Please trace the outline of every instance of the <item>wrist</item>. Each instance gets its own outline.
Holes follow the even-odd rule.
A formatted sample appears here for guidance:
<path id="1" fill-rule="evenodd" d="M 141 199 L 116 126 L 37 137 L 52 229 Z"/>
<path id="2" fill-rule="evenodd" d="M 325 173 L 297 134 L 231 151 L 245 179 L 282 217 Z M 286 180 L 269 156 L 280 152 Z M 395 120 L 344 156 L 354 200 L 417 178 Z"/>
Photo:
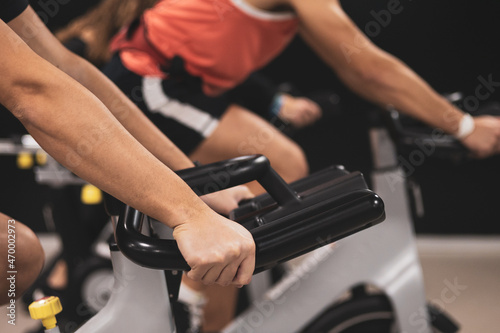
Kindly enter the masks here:
<path id="1" fill-rule="evenodd" d="M 174 229 L 179 226 L 193 223 L 193 222 L 202 220 L 206 217 L 213 216 L 211 215 L 216 213 L 194 192 L 184 183 L 175 190 L 171 186 L 172 192 L 165 196 L 158 196 L 158 200 L 157 204 L 160 205 L 161 209 L 158 220 L 163 223 Z M 171 196 L 172 193 L 178 193 L 173 199 Z"/>
<path id="2" fill-rule="evenodd" d="M 464 114 L 460 120 L 459 124 L 458 129 L 454 135 L 454 137 L 460 140 L 464 139 L 468 136 L 474 131 L 475 127 L 475 123 L 473 117 L 468 113 L 464 113 Z"/>
<path id="3" fill-rule="evenodd" d="M 285 94 L 281 93 L 277 93 L 274 97 L 269 108 L 269 114 L 271 118 L 275 117 L 279 117 L 279 115 L 284 105 L 285 101 Z"/>

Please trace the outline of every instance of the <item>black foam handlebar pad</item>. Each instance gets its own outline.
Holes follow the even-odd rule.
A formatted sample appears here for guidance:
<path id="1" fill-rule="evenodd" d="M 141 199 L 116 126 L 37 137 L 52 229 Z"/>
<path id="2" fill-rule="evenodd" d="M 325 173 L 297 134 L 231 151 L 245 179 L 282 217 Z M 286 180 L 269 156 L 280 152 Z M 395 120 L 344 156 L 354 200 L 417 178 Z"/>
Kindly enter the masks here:
<path id="1" fill-rule="evenodd" d="M 332 167 L 289 185 L 284 182 L 270 167 L 265 156 L 254 156 L 218 163 L 202 167 L 203 171 L 198 168 L 193 168 L 193 172 L 183 171 L 179 173 L 197 192 L 204 193 L 215 186 L 205 186 L 219 178 L 206 177 L 207 173 L 220 174 L 221 170 L 227 179 L 218 185 L 222 188 L 253 180 L 254 176 L 264 185 L 271 189 L 270 193 L 265 194 L 248 201 L 232 213 L 232 217 L 250 231 L 256 244 L 256 273 L 288 260 L 383 221 L 385 217 L 383 203 L 379 196 L 368 189 L 360 172 L 350 173 L 339 167 Z M 169 270 L 190 270 L 183 258 L 174 240 L 166 240 L 149 237 L 140 233 L 144 215 L 134 209 L 128 207 L 118 223 L 116 230 L 117 243 L 121 251 L 130 259 L 140 265 L 151 268 Z M 276 188 L 286 187 L 286 195 L 276 196 Z"/>

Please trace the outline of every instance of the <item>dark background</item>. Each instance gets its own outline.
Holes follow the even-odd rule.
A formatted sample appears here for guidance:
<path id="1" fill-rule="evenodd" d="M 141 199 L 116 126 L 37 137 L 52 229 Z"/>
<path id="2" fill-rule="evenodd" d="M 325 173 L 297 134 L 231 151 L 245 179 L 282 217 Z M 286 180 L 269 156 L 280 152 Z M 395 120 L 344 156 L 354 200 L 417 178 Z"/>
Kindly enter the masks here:
<path id="1" fill-rule="evenodd" d="M 404 9 L 398 14 L 392 15 L 389 24 L 379 24 L 380 32 L 371 39 L 379 46 L 400 58 L 418 73 L 439 92 L 462 91 L 465 96 L 474 95 L 479 76 L 486 78 L 491 74 L 494 81 L 500 81 L 500 49 L 497 44 L 497 35 L 500 31 L 499 6 L 495 0 L 486 0 L 474 2 L 462 0 L 401 0 L 399 6 Z M 296 38 L 285 52 L 263 70 L 277 83 L 285 81 L 290 82 L 304 94 L 326 89 L 335 91 L 341 98 L 342 115 L 331 119 L 326 119 L 312 128 L 297 133 L 294 137 L 304 148 L 313 171 L 331 164 L 342 164 L 351 170 L 360 170 L 368 174 L 371 166 L 367 132 L 374 107 L 353 95 L 341 84 L 333 74 L 304 44 L 300 38 Z M 421 233 L 500 233 L 500 215 L 496 206 L 499 197 L 496 192 L 500 184 L 500 178 L 497 174 L 500 159 L 495 157 L 486 160 L 465 162 L 458 165 L 429 158 L 413 175 L 421 186 L 424 198 L 425 216 L 415 219 L 416 230 Z M 0 196 L 0 210 L 23 220 L 38 230 L 43 230 L 41 208 L 44 202 L 45 190 L 34 184 L 32 172 L 16 170 L 14 157 L 0 157 L 0 182 L 2 189 Z M 98 1 L 78 0 L 62 1 L 65 5 L 59 5 L 56 0 L 39 0 L 30 2 L 52 30 L 63 25 L 86 8 Z M 387 9 L 389 0 L 352 0 L 342 2 L 345 10 L 363 31 L 368 23 L 372 25 L 377 21 L 372 13 Z M 3 113 L 0 117 L 0 136 L 5 137 L 23 130 L 16 120 Z M 500 91 L 496 91 L 488 101 L 499 100 Z"/>

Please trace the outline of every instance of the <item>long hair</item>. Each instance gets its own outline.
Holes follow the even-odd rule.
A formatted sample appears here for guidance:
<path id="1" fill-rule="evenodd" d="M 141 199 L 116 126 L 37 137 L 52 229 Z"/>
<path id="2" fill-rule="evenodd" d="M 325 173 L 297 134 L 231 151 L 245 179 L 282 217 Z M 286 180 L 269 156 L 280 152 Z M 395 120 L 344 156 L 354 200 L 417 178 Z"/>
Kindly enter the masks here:
<path id="1" fill-rule="evenodd" d="M 110 56 L 109 47 L 110 40 L 121 28 L 142 15 L 145 10 L 153 6 L 159 0 L 102 0 L 98 5 L 83 15 L 74 20 L 64 28 L 56 32 L 56 37 L 63 43 L 74 38 L 78 38 L 84 41 L 86 45 L 86 58 L 91 62 L 95 64 L 102 64 L 109 60 Z"/>

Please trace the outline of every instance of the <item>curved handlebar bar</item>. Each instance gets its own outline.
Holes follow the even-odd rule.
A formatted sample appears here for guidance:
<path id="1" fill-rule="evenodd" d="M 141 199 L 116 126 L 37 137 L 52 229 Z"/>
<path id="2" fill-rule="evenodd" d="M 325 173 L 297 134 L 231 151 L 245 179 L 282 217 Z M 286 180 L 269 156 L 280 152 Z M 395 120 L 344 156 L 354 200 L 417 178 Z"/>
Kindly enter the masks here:
<path id="1" fill-rule="evenodd" d="M 298 196 L 271 167 L 268 159 L 262 155 L 251 155 L 249 156 L 239 157 L 198 167 L 190 168 L 176 172 L 197 194 L 202 195 L 221 190 L 255 180 L 281 205 L 287 205 L 298 201 Z"/>
<path id="2" fill-rule="evenodd" d="M 270 167 L 269 161 L 263 156 L 257 155 L 224 161 L 178 172 L 181 177 L 199 193 L 204 194 L 257 179 L 270 193 L 253 199 L 254 202 L 266 202 L 265 213 L 261 215 L 262 210 L 250 218 L 254 223 L 250 226 L 243 224 L 251 233 L 256 244 L 256 272 L 269 268 L 278 263 L 292 258 L 382 221 L 385 217 L 383 202 L 376 194 L 367 189 L 360 173 L 349 174 L 345 171 L 338 177 L 330 181 L 326 189 L 323 182 L 320 186 L 320 197 L 304 190 L 304 197 L 299 197 L 290 185 L 286 184 Z M 116 225 L 116 239 L 118 247 L 129 259 L 145 267 L 168 270 L 190 270 L 189 266 L 183 258 L 175 241 L 148 237 L 140 233 L 145 215 L 128 206 Z M 355 184 L 354 189 L 346 192 L 344 183 Z M 269 195 L 272 199 L 270 205 Z"/>
<path id="3" fill-rule="evenodd" d="M 458 140 L 454 136 L 445 133 L 439 129 L 431 127 L 407 115 L 401 114 L 395 109 L 389 111 L 386 124 L 391 135 L 401 152 L 410 152 L 423 147 L 431 147 L 433 154 L 437 157 L 458 161 L 467 159 L 471 157 L 470 151 Z M 490 102 L 480 106 L 474 113 L 474 116 L 487 115 L 500 116 L 500 104 L 497 102 Z M 460 93 L 454 93 L 443 96 L 448 100 L 457 105 L 463 104 L 463 95 Z"/>
<path id="4" fill-rule="evenodd" d="M 439 153 L 437 156 L 442 156 L 447 157 L 451 156 L 466 157 L 469 153 L 466 147 L 461 144 L 461 142 L 451 135 L 445 133 L 441 130 L 429 127 L 415 120 L 401 114 L 395 110 L 391 110 L 389 113 L 389 118 L 388 129 L 389 129 L 393 139 L 400 149 L 415 149 L 415 147 L 430 146 Z"/>

